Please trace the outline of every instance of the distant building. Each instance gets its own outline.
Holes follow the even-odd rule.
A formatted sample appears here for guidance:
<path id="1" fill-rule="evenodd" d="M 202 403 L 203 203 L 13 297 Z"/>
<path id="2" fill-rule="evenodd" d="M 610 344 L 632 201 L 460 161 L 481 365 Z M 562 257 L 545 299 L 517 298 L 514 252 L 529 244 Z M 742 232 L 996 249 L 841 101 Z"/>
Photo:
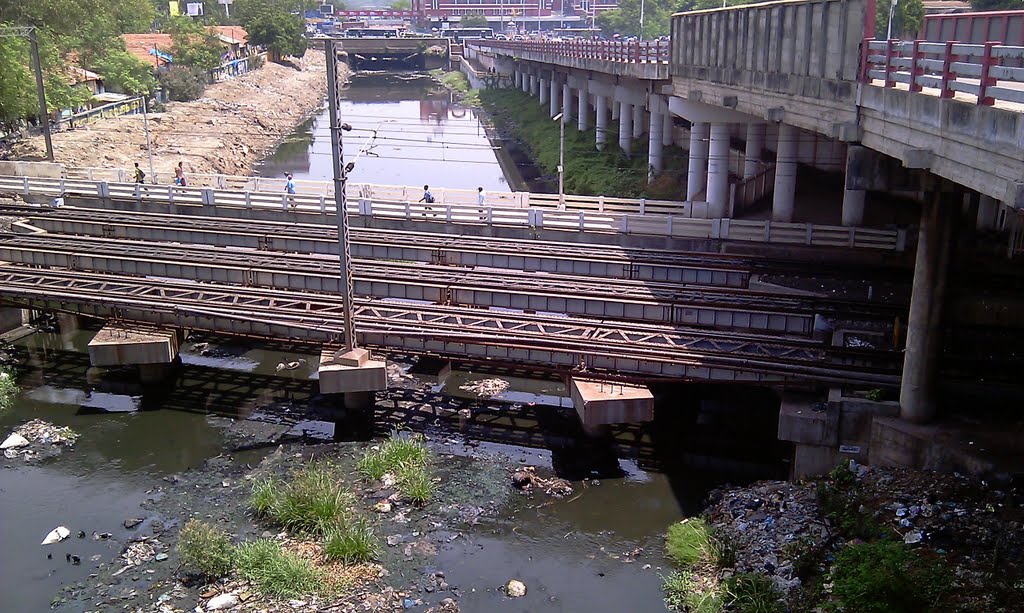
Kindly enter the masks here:
<path id="1" fill-rule="evenodd" d="M 88 89 L 94 97 L 105 92 L 103 77 L 91 71 L 75 66 L 73 66 L 68 69 L 70 83 L 74 86 L 83 86 Z"/>
<path id="2" fill-rule="evenodd" d="M 487 18 L 495 32 L 501 32 L 511 23 L 519 30 L 542 30 L 589 25 L 593 18 L 592 10 L 598 12 L 617 8 L 617 0 L 600 0 L 596 3 L 589 0 L 412 0 L 412 11 L 423 25 L 443 30 L 446 23 L 454 27 L 464 16 L 481 15 Z"/>
<path id="3" fill-rule="evenodd" d="M 129 53 L 145 63 L 154 67 L 154 71 L 166 68 L 171 62 L 171 54 L 173 43 L 170 35 L 161 33 L 147 33 L 143 34 L 121 34 Z"/>

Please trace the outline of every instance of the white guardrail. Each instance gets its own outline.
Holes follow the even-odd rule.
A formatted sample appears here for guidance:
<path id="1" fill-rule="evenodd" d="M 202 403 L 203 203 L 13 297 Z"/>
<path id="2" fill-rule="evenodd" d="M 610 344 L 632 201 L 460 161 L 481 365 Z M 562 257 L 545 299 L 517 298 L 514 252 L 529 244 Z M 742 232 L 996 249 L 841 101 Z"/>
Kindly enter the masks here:
<path id="1" fill-rule="evenodd" d="M 610 233 L 816 246 L 863 248 L 902 251 L 906 242 L 905 231 L 794 223 L 721 219 L 701 219 L 659 214 L 636 214 L 579 210 L 556 210 L 535 207 L 442 203 L 424 204 L 400 198 L 367 197 L 356 193 L 348 202 L 348 214 L 378 219 L 546 229 L 573 232 Z M 0 176 L 0 192 L 53 196 L 63 195 L 134 200 L 143 202 L 212 207 L 277 209 L 305 213 L 334 213 L 333 199 L 324 194 L 274 194 L 249 190 L 167 186 L 87 180 Z"/>

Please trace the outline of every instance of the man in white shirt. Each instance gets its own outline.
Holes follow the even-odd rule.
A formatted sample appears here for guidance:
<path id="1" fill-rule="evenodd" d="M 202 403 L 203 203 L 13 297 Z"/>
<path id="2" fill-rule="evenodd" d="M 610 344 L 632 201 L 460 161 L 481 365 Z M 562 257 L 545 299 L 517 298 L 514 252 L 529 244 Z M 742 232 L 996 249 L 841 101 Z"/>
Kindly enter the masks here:
<path id="1" fill-rule="evenodd" d="M 485 199 L 486 195 L 484 190 L 482 187 L 478 187 L 478 205 L 482 206 L 483 205 L 485 204 Z"/>

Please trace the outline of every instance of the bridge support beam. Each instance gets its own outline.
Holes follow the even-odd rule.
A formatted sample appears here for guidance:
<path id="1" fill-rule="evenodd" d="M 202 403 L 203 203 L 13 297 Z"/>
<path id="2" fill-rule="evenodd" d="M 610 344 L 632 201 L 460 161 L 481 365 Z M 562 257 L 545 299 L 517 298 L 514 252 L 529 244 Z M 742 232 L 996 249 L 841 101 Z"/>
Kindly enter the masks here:
<path id="1" fill-rule="evenodd" d="M 757 174 L 762 158 L 762 153 L 765 142 L 766 124 L 762 123 L 751 123 L 747 125 L 746 135 L 745 158 L 743 173 L 745 179 L 751 178 Z"/>
<path id="2" fill-rule="evenodd" d="M 952 244 L 953 223 L 959 208 L 954 202 L 955 194 L 947 194 L 937 191 L 932 194 L 931 202 L 923 204 L 922 209 L 908 322 L 900 395 L 900 416 L 905 420 L 916 423 L 923 423 L 931 420 L 936 414 L 936 400 L 934 396 L 935 377 L 942 342 L 940 328 L 945 299 L 947 272 Z"/>
<path id="3" fill-rule="evenodd" d="M 138 366 L 141 382 L 146 383 L 158 382 L 167 375 L 170 365 L 178 356 L 181 337 L 179 330 L 137 326 L 130 327 L 116 324 L 107 324 L 87 343 L 91 365 L 99 367 Z"/>
<path id="4" fill-rule="evenodd" d="M 619 119 L 621 110 L 621 105 L 619 101 L 613 99 L 611 105 L 611 117 L 613 121 L 617 121 Z"/>
<path id="5" fill-rule="evenodd" d="M 864 209 L 866 196 L 866 190 L 854 186 L 863 185 L 865 179 L 862 175 L 864 171 L 863 164 L 856 162 L 864 157 L 862 145 L 850 144 L 847 148 L 845 171 L 845 186 L 842 207 L 842 226 L 858 226 L 863 224 Z"/>
<path id="6" fill-rule="evenodd" d="M 710 126 L 705 123 L 691 123 L 687 181 L 687 201 L 691 201 L 705 189 L 707 177 Z"/>
<path id="7" fill-rule="evenodd" d="M 320 362 L 318 371 L 320 392 L 324 394 L 344 394 L 345 407 L 352 409 L 363 409 L 372 406 L 374 392 L 387 389 L 386 364 L 381 360 L 371 360 L 369 351 L 360 348 L 339 356 L 337 350 L 330 348 L 324 348 L 321 353 Z"/>
<path id="8" fill-rule="evenodd" d="M 631 124 L 633 115 L 631 105 L 625 102 L 619 102 L 620 111 L 619 118 L 619 146 L 628 158 L 631 156 L 632 142 L 632 137 L 633 133 Z"/>
<path id="9" fill-rule="evenodd" d="M 579 131 L 583 132 L 589 129 L 590 120 L 589 115 L 589 100 L 588 91 L 585 89 L 578 89 L 578 100 L 577 117 L 578 121 L 577 126 Z"/>
<path id="10" fill-rule="evenodd" d="M 648 422 L 654 419 L 654 406 L 653 395 L 646 386 L 594 380 L 573 378 L 569 379 L 571 398 L 585 429 L 588 430 L 611 424 L 624 423 Z"/>
<path id="11" fill-rule="evenodd" d="M 596 139 L 596 149 L 603 150 L 607 140 L 607 129 L 609 111 L 608 98 L 602 95 L 597 95 L 595 98 L 595 117 Z"/>
<path id="12" fill-rule="evenodd" d="M 560 111 L 561 102 L 560 95 L 561 87 L 558 75 L 553 73 L 550 82 L 549 105 L 549 117 L 555 117 Z"/>
<path id="13" fill-rule="evenodd" d="M 782 222 L 792 222 L 794 214 L 799 130 L 790 124 L 780 123 L 776 159 L 776 174 L 774 188 L 772 214 L 772 220 Z"/>
<path id="14" fill-rule="evenodd" d="M 540 88 L 538 78 L 536 74 L 530 74 L 528 81 L 529 93 L 533 96 L 538 96 Z"/>
<path id="15" fill-rule="evenodd" d="M 663 133 L 664 117 L 669 115 L 664 99 L 660 95 L 652 94 L 650 98 L 649 152 L 648 169 L 648 179 L 653 180 L 663 169 Z"/>
<path id="16" fill-rule="evenodd" d="M 730 128 L 729 124 L 721 123 L 713 123 L 710 128 L 710 143 L 706 198 L 710 209 L 716 217 L 724 217 L 728 211 L 729 187 L 729 160 Z"/>
<path id="17" fill-rule="evenodd" d="M 977 219 L 976 223 L 978 230 L 987 231 L 995 230 L 997 226 L 997 220 L 1000 204 L 998 200 L 989 196 L 983 195 L 979 195 Z"/>
<path id="18" fill-rule="evenodd" d="M 662 137 L 662 144 L 665 146 L 672 146 L 674 143 L 674 119 L 672 114 L 666 106 L 663 114 Z"/>
<path id="19" fill-rule="evenodd" d="M 549 96 L 552 90 L 549 79 L 541 77 L 539 79 L 539 90 L 538 97 L 540 105 L 548 104 Z"/>
<path id="20" fill-rule="evenodd" d="M 633 112 L 632 117 L 633 138 L 640 138 L 644 132 L 644 121 L 643 123 L 644 107 L 641 105 L 635 104 L 631 107 Z"/>
<path id="21" fill-rule="evenodd" d="M 573 116 L 572 111 L 572 90 L 567 82 L 562 84 L 562 108 L 561 112 L 562 114 L 561 123 L 568 125 L 572 120 Z"/>

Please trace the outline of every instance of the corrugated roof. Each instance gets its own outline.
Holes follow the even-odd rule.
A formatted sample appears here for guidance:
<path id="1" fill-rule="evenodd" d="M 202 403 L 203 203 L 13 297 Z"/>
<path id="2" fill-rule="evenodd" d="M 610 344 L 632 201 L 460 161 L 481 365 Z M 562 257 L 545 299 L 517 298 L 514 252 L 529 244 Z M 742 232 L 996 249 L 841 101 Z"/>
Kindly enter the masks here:
<path id="1" fill-rule="evenodd" d="M 170 54 L 173 43 L 170 35 L 162 33 L 146 33 L 144 34 L 122 34 L 121 36 L 125 43 L 127 50 L 133 55 L 145 63 L 157 68 L 168 63 L 149 52 L 154 48 L 165 53 Z"/>

